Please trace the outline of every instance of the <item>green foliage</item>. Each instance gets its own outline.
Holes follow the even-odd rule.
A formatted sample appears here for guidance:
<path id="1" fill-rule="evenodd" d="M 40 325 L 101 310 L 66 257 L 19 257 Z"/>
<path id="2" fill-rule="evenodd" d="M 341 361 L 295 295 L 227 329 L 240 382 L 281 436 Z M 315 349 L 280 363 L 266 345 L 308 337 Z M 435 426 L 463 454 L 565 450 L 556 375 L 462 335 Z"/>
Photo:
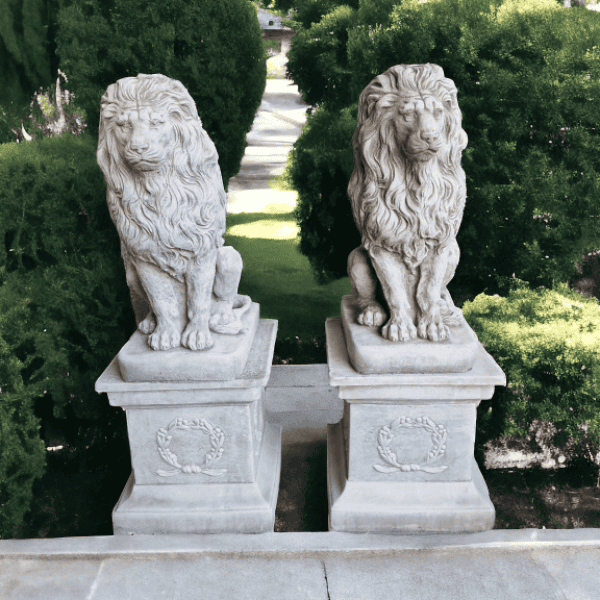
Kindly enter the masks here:
<path id="1" fill-rule="evenodd" d="M 27 102 L 37 87 L 50 84 L 53 70 L 53 49 L 48 34 L 54 0 L 4 0 L 0 12 L 0 105 L 6 110 L 20 106 Z"/>
<path id="2" fill-rule="evenodd" d="M 249 131 L 262 96 L 266 80 L 265 49 L 255 9 L 247 0 L 172 0 L 168 2 L 156 0 L 114 0 L 109 4 L 94 0 L 75 0 L 59 12 L 58 51 L 62 69 L 68 73 L 79 104 L 85 111 L 89 128 L 98 131 L 100 98 L 107 86 L 120 78 L 145 73 L 160 73 L 181 81 L 186 87 L 195 101 L 204 126 L 217 148 L 225 184 L 239 169 L 246 144 L 245 135 Z"/>
<path id="3" fill-rule="evenodd" d="M 39 425 L 33 409 L 33 399 L 42 392 L 40 384 L 29 386 L 23 383 L 23 372 L 29 368 L 33 360 L 31 356 L 18 357 L 15 352 L 16 347 L 29 337 L 28 307 L 20 285 L 15 281 L 7 285 L 5 268 L 0 268 L 0 277 L 3 284 L 0 288 L 0 537 L 12 537 L 22 523 L 33 497 L 32 488 L 35 480 L 43 475 L 45 463 L 45 449 L 39 435 Z"/>
<path id="4" fill-rule="evenodd" d="M 360 0 L 263 0 L 261 2 L 266 9 L 275 11 L 283 15 L 288 15 L 284 22 L 285 25 L 289 26 L 298 31 L 310 28 L 312 24 L 319 22 L 323 16 L 329 14 L 339 6 L 348 6 L 352 8 L 357 8 Z"/>
<path id="5" fill-rule="evenodd" d="M 346 272 L 346 263 L 349 252 L 348 248 L 352 249 L 360 245 L 360 236 L 349 211 L 346 190 L 353 166 L 352 145 L 346 142 L 356 128 L 356 105 L 351 109 L 343 109 L 338 112 L 322 108 L 309 116 L 302 134 L 294 146 L 289 171 L 300 198 L 295 214 L 300 230 L 300 251 L 309 258 L 316 279 L 320 284 L 344 276 Z"/>
<path id="6" fill-rule="evenodd" d="M 478 419 L 478 427 L 486 431 L 486 437 L 526 435 L 536 422 L 553 423 L 554 430 L 569 438 L 578 439 L 583 437 L 585 431 L 598 437 L 600 429 L 600 308 L 597 301 L 588 299 L 562 286 L 557 290 L 540 289 L 532 290 L 518 285 L 507 297 L 481 295 L 463 305 L 463 313 L 485 347 L 507 374 L 507 388 L 496 388 L 490 412 L 486 402 Z"/>
<path id="7" fill-rule="evenodd" d="M 28 333 L 10 350 L 17 359 L 27 364 L 22 376 L 26 391 L 35 390 L 35 397 L 44 396 L 44 404 L 51 403 L 55 417 L 74 416 L 78 419 L 95 420 L 106 424 L 115 417 L 105 398 L 93 393 L 94 382 L 133 331 L 134 321 L 119 250 L 120 242 L 106 205 L 104 179 L 95 159 L 95 140 L 90 135 L 49 137 L 18 144 L 6 144 L 0 147 L 0 264 L 7 276 L 0 290 L 0 300 L 19 291 L 24 304 L 21 318 Z M 12 326 L 12 322 L 4 322 L 4 328 Z M 6 335 L 0 327 L 0 338 Z"/>
<path id="8" fill-rule="evenodd" d="M 305 98 L 323 110 L 330 109 L 330 129 L 334 129 L 335 111 L 354 106 L 362 89 L 376 76 L 395 64 L 438 63 L 458 87 L 464 127 L 470 139 L 462 163 L 467 175 L 468 199 L 458 240 L 463 255 L 450 290 L 456 295 L 475 295 L 483 290 L 496 291 L 498 278 L 516 276 L 537 286 L 570 279 L 582 254 L 598 247 L 600 203 L 600 124 L 596 105 L 600 92 L 600 22 L 595 12 L 564 9 L 550 0 L 512 1 L 490 0 L 408 0 L 395 6 L 386 20 L 373 1 L 362 1 L 350 29 L 332 28 L 327 31 L 317 24 L 293 39 L 289 67 Z M 300 187 L 303 177 L 330 185 L 329 172 L 347 170 L 348 160 L 338 149 L 351 146 L 352 129 L 345 113 L 339 112 L 340 137 L 319 136 L 307 128 L 295 146 L 310 155 L 314 142 L 325 162 L 313 160 L 308 171 L 297 171 L 293 182 Z M 345 272 L 345 257 L 355 246 L 350 234 L 342 237 L 330 235 L 318 245 L 302 243 L 317 275 L 340 276 Z M 328 213 L 329 190 L 313 188 L 309 197 L 300 192 L 300 214 L 305 203 L 314 211 L 316 202 L 323 203 L 322 214 Z M 335 219 L 349 222 L 350 203 L 336 204 Z M 301 229 L 303 239 L 314 235 L 309 225 Z M 338 181 L 339 194 L 345 193 L 347 181 Z M 343 161 L 333 165 L 334 156 Z"/>
<path id="9" fill-rule="evenodd" d="M 353 29 L 356 18 L 356 11 L 347 6 L 340 6 L 308 29 L 301 29 L 294 38 L 288 56 L 288 70 L 293 76 L 301 92 L 303 101 L 314 106 L 326 102 L 335 106 L 343 105 L 347 98 L 347 91 L 352 75 L 352 70 L 348 60 L 346 49 L 349 30 Z"/>

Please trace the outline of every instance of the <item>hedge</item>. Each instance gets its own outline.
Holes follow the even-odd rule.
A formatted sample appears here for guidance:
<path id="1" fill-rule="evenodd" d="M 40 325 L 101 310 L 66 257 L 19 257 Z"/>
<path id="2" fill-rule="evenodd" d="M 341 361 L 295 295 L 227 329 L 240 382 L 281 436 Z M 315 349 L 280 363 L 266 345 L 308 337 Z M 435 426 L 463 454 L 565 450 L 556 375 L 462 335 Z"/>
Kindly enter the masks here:
<path id="1" fill-rule="evenodd" d="M 45 402 L 52 402 L 55 416 L 60 417 L 73 413 L 79 419 L 103 419 L 107 417 L 106 399 L 91 392 L 94 382 L 136 327 L 121 259 L 119 237 L 109 215 L 105 198 L 106 188 L 102 174 L 96 163 L 96 141 L 92 135 L 67 135 L 37 139 L 27 143 L 0 145 L 0 267 L 6 275 L 0 290 L 0 298 L 9 297 L 17 286 L 24 303 L 21 319 L 27 322 L 27 334 L 10 351 L 21 361 L 28 360 L 24 378 L 25 389 L 41 385 L 47 393 Z M 0 338 L 5 330 L 0 327 Z"/>
<path id="2" fill-rule="evenodd" d="M 596 299 L 588 299 L 564 286 L 557 290 L 541 289 L 532 290 L 519 285 L 505 297 L 481 294 L 464 304 L 463 313 L 487 351 L 494 357 L 507 375 L 507 388 L 497 388 L 491 403 L 483 402 L 478 420 L 478 427 L 488 439 L 503 436 L 527 436 L 535 422 L 545 422 L 553 424 L 559 446 L 563 446 L 568 439 L 581 439 L 585 432 L 598 443 L 600 432 L 600 307 Z"/>
<path id="3" fill-rule="evenodd" d="M 156 0 L 113 0 L 110 4 L 97 0 L 71 0 L 58 13 L 57 49 L 61 68 L 69 77 L 71 91 L 75 93 L 78 103 L 86 112 L 86 120 L 92 132 L 98 130 L 100 99 L 108 85 L 121 78 L 142 73 L 160 73 L 183 82 L 196 103 L 204 127 L 217 147 L 220 165 L 225 185 L 239 170 L 246 145 L 245 136 L 250 129 L 266 84 L 266 52 L 254 5 L 246 0 L 171 0 L 167 2 Z"/>
<path id="4" fill-rule="evenodd" d="M 566 9 L 551 0 L 510 1 L 468 0 L 407 0 L 394 6 L 385 18 L 372 10 L 372 2 L 362 2 L 355 14 L 339 8 L 293 40 L 289 68 L 305 97 L 318 107 L 296 144 L 291 168 L 293 184 L 299 189 L 299 220 L 302 251 L 308 256 L 318 279 L 325 280 L 346 275 L 346 257 L 355 246 L 356 236 L 349 228 L 350 202 L 341 202 L 352 168 L 350 148 L 353 128 L 348 115 L 354 114 L 360 92 L 373 78 L 393 65 L 430 62 L 442 65 L 446 76 L 455 81 L 469 143 L 461 161 L 467 176 L 467 202 L 458 240 L 463 255 L 450 289 L 455 297 L 472 297 L 486 290 L 491 294 L 500 290 L 499 282 L 514 275 L 537 286 L 573 278 L 576 263 L 584 253 L 596 249 L 600 235 L 600 116 L 596 107 L 600 93 L 600 25 L 597 13 Z M 326 232 L 317 220 L 306 219 L 314 213 L 331 226 Z M 305 180 L 311 181 L 309 193 L 302 192 Z M 308 80 L 308 67 L 313 68 L 312 80 Z M 344 22 L 354 24 L 344 32 Z"/>

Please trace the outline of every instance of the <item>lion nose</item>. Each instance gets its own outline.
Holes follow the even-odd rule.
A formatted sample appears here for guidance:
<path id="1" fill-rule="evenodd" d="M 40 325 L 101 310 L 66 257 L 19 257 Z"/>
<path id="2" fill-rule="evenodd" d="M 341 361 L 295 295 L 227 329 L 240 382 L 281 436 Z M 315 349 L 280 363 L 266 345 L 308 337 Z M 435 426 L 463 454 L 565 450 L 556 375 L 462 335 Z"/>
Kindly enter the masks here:
<path id="1" fill-rule="evenodd" d="M 439 132 L 434 130 L 432 130 L 426 129 L 428 130 L 423 130 L 421 133 L 421 138 L 428 143 L 436 142 L 439 138 Z"/>
<path id="2" fill-rule="evenodd" d="M 138 153 L 141 153 L 149 148 L 149 144 L 147 140 L 132 140 L 130 143 L 130 148 L 134 151 Z"/>

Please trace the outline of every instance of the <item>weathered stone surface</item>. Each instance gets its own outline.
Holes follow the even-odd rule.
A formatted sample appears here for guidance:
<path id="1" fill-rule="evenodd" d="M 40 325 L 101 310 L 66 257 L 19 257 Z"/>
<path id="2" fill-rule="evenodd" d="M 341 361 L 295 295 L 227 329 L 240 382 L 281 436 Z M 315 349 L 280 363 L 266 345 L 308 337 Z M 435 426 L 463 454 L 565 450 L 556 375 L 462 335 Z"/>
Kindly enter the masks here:
<path id="1" fill-rule="evenodd" d="M 136 77 L 126 77 L 109 86 L 102 98 L 97 159 L 107 182 L 107 203 L 121 240 L 122 254 L 139 330 L 147 336 L 148 346 L 155 350 L 166 350 L 182 346 L 191 350 L 206 350 L 214 346 L 211 331 L 222 334 L 237 334 L 243 327 L 239 318 L 244 311 L 237 294 L 242 268 L 242 258 L 234 248 L 224 246 L 226 198 L 215 146 L 202 126 L 194 101 L 181 83 L 160 74 L 140 74 Z"/>
<path id="2" fill-rule="evenodd" d="M 156 353 L 147 346 L 147 336 L 137 330 L 117 355 L 122 378 L 128 382 L 177 381 L 198 381 L 217 380 L 224 381 L 238 378 L 242 373 L 247 361 L 259 320 L 259 304 L 252 303 L 250 309 L 240 318 L 244 329 L 235 336 L 222 334 L 213 334 L 214 346 L 205 352 L 196 352 L 180 347 Z"/>
<path id="3" fill-rule="evenodd" d="M 447 285 L 454 275 L 460 255 L 456 237 L 462 218 L 466 196 L 465 174 L 460 164 L 462 152 L 467 144 L 467 136 L 461 125 L 462 117 L 458 104 L 456 87 L 438 65 L 396 65 L 374 79 L 363 91 L 359 100 L 357 127 L 353 140 L 355 167 L 348 186 L 354 217 L 361 236 L 361 246 L 353 251 L 348 258 L 348 272 L 359 306 L 355 320 L 362 326 L 381 327 L 381 336 L 393 342 L 408 342 L 418 337 L 435 342 L 448 340 L 451 328 L 462 325 L 462 313 L 452 302 Z"/>
<path id="4" fill-rule="evenodd" d="M 187 534 L 236 532 L 241 533 L 259 533 L 273 531 L 281 462 L 281 427 L 266 423 L 261 433 L 260 454 L 246 457 L 253 476 L 244 478 L 242 483 L 236 482 L 234 477 L 211 476 L 200 473 L 182 474 L 178 477 L 168 478 L 145 485 L 136 483 L 136 475 L 132 474 L 113 512 L 114 535 L 145 534 Z M 232 460 L 225 460 L 214 466 L 220 467 L 211 470 L 218 473 L 221 469 L 233 470 Z M 186 476 L 188 481 L 181 481 Z"/>
<path id="5" fill-rule="evenodd" d="M 465 373 L 363 375 L 356 372 L 350 363 L 340 319 L 327 319 L 326 327 L 330 385 L 339 387 L 339 396 L 344 399 L 344 414 L 341 422 L 328 428 L 328 462 L 329 524 L 331 530 L 352 532 L 427 533 L 477 532 L 493 528 L 495 513 L 485 483 L 473 456 L 477 406 L 481 399 L 492 397 L 494 386 L 505 384 L 504 374 L 478 342 L 473 369 Z"/>
<path id="6" fill-rule="evenodd" d="M 333 531 L 395 533 L 468 533 L 488 530 L 494 526 L 495 510 L 489 498 L 487 487 L 473 458 L 466 462 L 472 472 L 469 480 L 443 481 L 423 471 L 415 473 L 397 471 L 388 475 L 388 481 L 373 477 L 348 479 L 348 460 L 345 450 L 343 429 L 344 421 L 335 425 L 328 426 L 327 446 L 328 450 L 327 472 L 330 513 L 329 518 L 329 529 Z M 422 476 L 418 482 L 416 475 Z M 379 464 L 386 465 L 380 459 Z"/>
<path id="7" fill-rule="evenodd" d="M 99 582 L 99 588 L 92 600 L 112 600 L 119 598 L 130 600 L 144 600 L 161 598 L 178 600 L 191 599 L 266 599 L 271 598 L 279 600 L 328 600 L 322 562 L 315 559 L 306 559 L 300 566 L 284 559 L 274 559 L 268 560 L 252 557 L 233 559 L 205 557 L 198 559 L 141 561 L 116 559 L 106 561 Z"/>
<path id="8" fill-rule="evenodd" d="M 88 592 L 92 587 L 100 567 L 100 562 L 74 559 L 63 561 L 49 561 L 44 558 L 39 559 L 4 559 L 0 561 L 0 599 L 5 600 L 46 600 L 57 598 L 64 600 L 71 600 L 88 598 Z"/>
<path id="9" fill-rule="evenodd" d="M 348 479 L 360 481 L 403 482 L 446 481 L 470 481 L 472 476 L 472 462 L 475 432 L 476 412 L 476 403 L 430 403 L 417 405 L 408 401 L 392 405 L 345 401 L 346 407 L 344 419 L 350 424 L 346 434 L 349 447 L 349 459 Z M 400 470 L 390 471 L 395 466 L 388 464 L 391 459 L 403 465 L 421 465 L 421 470 L 404 471 Z M 380 456 L 380 447 L 386 456 L 386 460 Z"/>
<path id="10" fill-rule="evenodd" d="M 493 396 L 495 386 L 506 385 L 506 377 L 490 355 L 479 345 L 472 369 L 466 373 L 408 374 L 384 374 L 362 375 L 355 370 L 350 362 L 344 334 L 340 319 L 327 319 L 326 324 L 328 365 L 330 385 L 338 388 L 339 397 L 345 399 L 371 399 L 375 398 L 379 401 L 396 400 L 416 400 L 431 401 L 442 400 L 463 401 L 489 399 Z M 378 395 L 373 395 L 374 389 Z"/>
<path id="11" fill-rule="evenodd" d="M 395 600 L 503 600 L 523 599 L 532 600 L 563 600 L 565 597 L 548 572 L 541 568 L 526 554 L 504 555 L 498 563 L 494 554 L 477 555 L 469 553 L 435 551 L 428 553 L 399 553 L 391 557 L 360 557 L 352 558 L 330 557 L 325 562 L 330 600 L 378 600 L 391 597 Z"/>
<path id="12" fill-rule="evenodd" d="M 415 338 L 401 344 L 393 342 L 381 336 L 378 327 L 361 325 L 357 322 L 360 311 L 360 302 L 356 296 L 349 295 L 342 297 L 341 316 L 347 348 L 351 364 L 357 372 L 365 375 L 376 374 L 427 373 L 461 373 L 471 370 L 480 346 L 476 335 L 463 318 L 458 325 L 450 329 L 448 337 L 436 343 L 427 339 Z"/>
<path id="13" fill-rule="evenodd" d="M 269 378 L 277 327 L 276 321 L 260 320 L 248 360 L 239 378 L 226 381 L 124 381 L 115 359 L 96 383 L 96 391 L 108 393 L 110 403 L 126 409 L 133 473 L 113 514 L 115 534 L 196 533 L 219 533 L 224 532 L 255 533 L 273 530 L 280 469 L 281 426 L 266 423 L 265 388 Z M 169 352 L 193 353 L 188 350 L 172 350 L 153 355 L 160 357 L 169 356 Z"/>

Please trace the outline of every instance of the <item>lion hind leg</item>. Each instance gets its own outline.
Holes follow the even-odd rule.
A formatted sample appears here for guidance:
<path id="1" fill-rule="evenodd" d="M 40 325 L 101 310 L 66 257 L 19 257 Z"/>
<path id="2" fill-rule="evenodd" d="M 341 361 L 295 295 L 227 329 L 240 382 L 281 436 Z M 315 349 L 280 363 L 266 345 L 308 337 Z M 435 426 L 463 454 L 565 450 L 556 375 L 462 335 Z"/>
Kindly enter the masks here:
<path id="1" fill-rule="evenodd" d="M 239 296 L 237 293 L 242 271 L 243 263 L 241 256 L 233 247 L 225 246 L 218 249 L 215 279 L 213 290 L 214 298 L 209 323 L 210 329 L 216 333 L 221 333 L 233 335 L 239 333 L 242 329 L 240 317 L 249 307 L 251 300 L 246 296 Z M 237 306 L 234 312 L 234 302 Z"/>
<path id="2" fill-rule="evenodd" d="M 440 310 L 443 322 L 447 327 L 458 327 L 463 323 L 464 319 L 462 312 L 459 308 L 455 306 L 453 301 L 447 289 L 446 289 L 441 292 Z"/>
<path id="3" fill-rule="evenodd" d="M 358 301 L 359 311 L 357 322 L 361 325 L 378 327 L 384 324 L 387 319 L 386 311 L 376 299 L 377 289 L 377 277 L 366 251 L 362 246 L 352 251 L 348 259 L 348 272 L 353 290 Z"/>

